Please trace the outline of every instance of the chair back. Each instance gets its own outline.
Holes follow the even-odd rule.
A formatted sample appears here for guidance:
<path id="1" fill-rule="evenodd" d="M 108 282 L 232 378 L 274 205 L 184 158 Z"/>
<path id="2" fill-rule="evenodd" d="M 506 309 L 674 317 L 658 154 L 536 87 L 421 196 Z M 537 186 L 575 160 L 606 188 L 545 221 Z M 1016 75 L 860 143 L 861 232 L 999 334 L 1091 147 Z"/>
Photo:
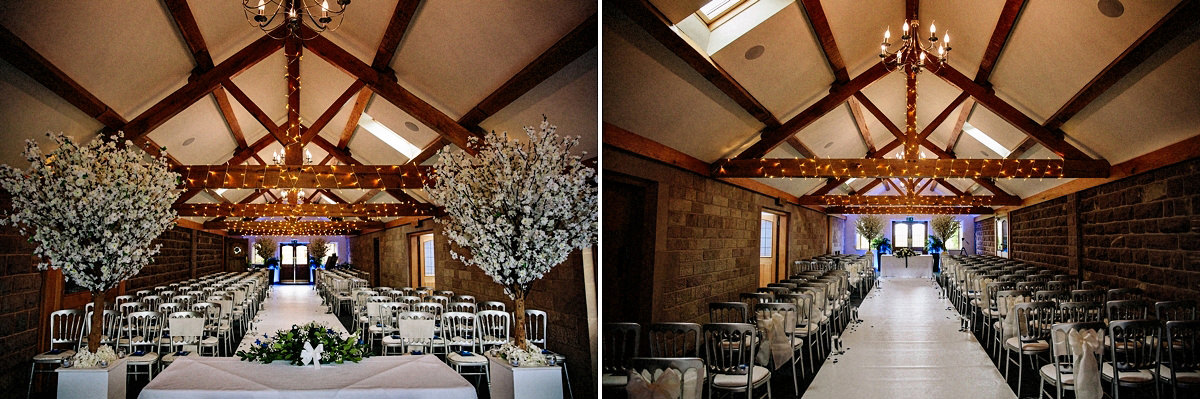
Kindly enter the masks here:
<path id="1" fill-rule="evenodd" d="M 119 311 L 122 318 L 128 317 L 129 314 L 136 312 L 145 310 L 145 304 L 141 302 L 130 301 L 126 301 L 118 306 L 118 307 L 115 309 Z"/>
<path id="2" fill-rule="evenodd" d="M 640 325 L 636 323 L 604 323 L 603 330 L 603 341 L 601 346 L 602 354 L 602 371 L 607 374 L 624 375 L 631 367 L 631 359 L 636 357 L 639 349 Z"/>
<path id="3" fill-rule="evenodd" d="M 397 302 L 405 303 L 411 306 L 416 304 L 422 301 L 421 297 L 417 296 L 406 295 L 399 298 L 397 298 Z"/>
<path id="4" fill-rule="evenodd" d="M 1111 339 L 1109 359 L 1113 361 L 1115 372 L 1113 378 L 1120 380 L 1119 373 L 1123 371 L 1131 371 L 1149 369 L 1157 369 L 1159 345 L 1150 344 L 1154 342 L 1162 342 L 1163 334 L 1163 326 L 1157 320 L 1141 319 L 1139 320 L 1110 320 L 1108 328 Z"/>
<path id="5" fill-rule="evenodd" d="M 1059 305 L 1059 322 L 1066 323 L 1099 322 L 1103 321 L 1105 312 L 1101 303 L 1097 302 L 1061 302 Z"/>
<path id="6" fill-rule="evenodd" d="M 163 303 L 162 297 L 158 295 L 148 295 L 141 297 L 140 302 L 143 302 L 148 310 L 156 310 L 159 304 Z"/>
<path id="7" fill-rule="evenodd" d="M 1003 290 L 997 292 L 997 311 L 1002 318 L 1007 316 L 1010 309 L 1018 304 L 1032 301 L 1031 293 L 1029 291 L 1013 290 Z"/>
<path id="8" fill-rule="evenodd" d="M 1074 287 L 1075 285 L 1073 281 L 1053 280 L 1047 282 L 1047 290 L 1058 291 L 1066 291 L 1069 299 L 1070 292 Z"/>
<path id="9" fill-rule="evenodd" d="M 709 304 L 710 322 L 715 323 L 743 323 L 749 320 L 749 306 L 744 302 L 714 302 Z"/>
<path id="10" fill-rule="evenodd" d="M 755 309 L 755 318 L 759 326 L 773 318 L 775 314 L 780 314 L 784 319 L 783 328 L 786 335 L 790 337 L 794 334 L 797 323 L 797 310 L 794 303 L 759 303 Z"/>
<path id="11" fill-rule="evenodd" d="M 1137 288 L 1114 288 L 1108 290 L 1106 293 L 1106 302 L 1110 301 L 1129 300 L 1141 299 L 1142 295 L 1142 290 Z"/>
<path id="12" fill-rule="evenodd" d="M 476 345 L 475 336 L 476 315 L 474 313 L 458 312 L 447 312 L 442 315 L 442 336 L 445 340 L 448 346 L 453 346 L 461 348 L 465 347 L 474 350 Z"/>
<path id="13" fill-rule="evenodd" d="M 63 344 L 70 345 L 72 350 L 80 342 L 84 326 L 90 321 L 86 319 L 83 311 L 79 309 L 66 309 L 52 312 L 50 315 L 50 343 L 52 350 L 56 345 Z"/>
<path id="14" fill-rule="evenodd" d="M 134 351 L 133 347 L 141 345 L 158 345 L 161 335 L 162 320 L 159 312 L 153 311 L 137 311 L 126 316 L 126 338 L 128 341 L 130 352 Z"/>
<path id="15" fill-rule="evenodd" d="M 1045 290 L 1046 286 L 1046 282 L 1030 281 L 1016 282 L 1016 289 L 1021 290 L 1027 290 L 1033 292 Z"/>
<path id="16" fill-rule="evenodd" d="M 1081 289 L 1077 290 L 1072 290 L 1070 296 L 1070 302 L 1094 302 L 1105 303 L 1105 293 L 1103 290 L 1095 289 Z"/>
<path id="17" fill-rule="evenodd" d="M 772 301 L 772 295 L 770 294 L 759 292 L 752 293 L 739 293 L 739 300 L 747 305 L 748 310 L 753 310 L 758 303 L 768 303 Z"/>
<path id="18" fill-rule="evenodd" d="M 1109 321 L 1118 320 L 1134 320 L 1147 319 L 1151 316 L 1149 312 L 1151 305 L 1148 301 L 1140 300 L 1114 300 L 1106 302 L 1106 316 Z"/>
<path id="19" fill-rule="evenodd" d="M 548 314 L 543 310 L 525 309 L 525 326 L 526 340 L 531 343 L 537 345 L 543 349 L 547 349 L 546 345 L 548 334 L 547 328 L 548 324 Z"/>
<path id="20" fill-rule="evenodd" d="M 167 323 L 171 333 L 171 341 L 173 345 L 198 345 L 204 334 L 204 317 L 201 313 L 192 311 L 179 311 L 170 313 L 168 317 Z"/>
<path id="21" fill-rule="evenodd" d="M 1171 370 L 1170 374 L 1164 373 L 1163 377 L 1167 379 L 1174 393 L 1173 397 L 1178 398 L 1179 381 L 1178 374 L 1187 372 L 1194 373 L 1200 370 L 1200 320 L 1174 320 L 1165 322 L 1166 338 L 1164 348 L 1168 349 L 1164 360 Z M 1190 383 L 1194 390 L 1196 381 L 1192 379 Z"/>
<path id="22" fill-rule="evenodd" d="M 401 341 L 405 346 L 416 345 L 422 346 L 427 348 L 431 346 L 435 331 L 435 315 L 427 312 L 418 311 L 402 312 L 398 315 L 397 326 L 397 332 Z"/>
<path id="23" fill-rule="evenodd" d="M 498 311 L 506 311 L 506 306 L 504 302 L 496 301 L 485 301 L 478 304 L 477 307 L 480 311 L 487 311 L 491 310 Z"/>
<path id="24" fill-rule="evenodd" d="M 1157 319 L 1164 322 L 1171 321 L 1197 320 L 1197 304 L 1195 300 L 1181 300 L 1177 301 L 1161 301 L 1154 304 Z"/>
<path id="25" fill-rule="evenodd" d="M 432 292 L 434 296 L 444 296 L 448 298 L 451 298 L 455 296 L 455 295 L 454 291 L 446 290 L 436 290 Z"/>
<path id="26" fill-rule="evenodd" d="M 102 316 L 101 335 L 101 345 L 107 345 L 114 346 L 118 341 L 121 328 L 122 318 L 119 312 L 112 310 L 103 310 Z M 88 311 L 85 316 L 88 322 L 84 323 L 84 331 L 81 337 L 81 343 L 87 343 L 83 340 L 90 334 L 91 323 L 93 312 Z"/>
<path id="27" fill-rule="evenodd" d="M 773 301 L 777 299 L 779 295 L 786 294 L 790 293 L 790 289 L 783 287 L 761 287 L 756 290 L 759 293 L 764 293 L 770 295 L 770 300 L 768 301 Z M 775 282 L 771 284 L 776 284 Z"/>
<path id="28" fill-rule="evenodd" d="M 476 313 L 477 319 L 476 324 L 478 331 L 478 340 L 481 347 L 501 345 L 508 343 L 510 336 L 511 319 L 509 313 L 503 311 L 493 310 L 484 310 Z"/>
<path id="29" fill-rule="evenodd" d="M 206 327 L 215 328 L 219 325 L 222 313 L 222 308 L 219 304 L 210 302 L 199 302 L 191 305 L 191 310 L 199 313 L 204 316 Z"/>
<path id="30" fill-rule="evenodd" d="M 435 320 L 440 320 L 441 316 L 444 312 L 444 308 L 442 304 L 434 302 L 420 302 L 413 307 L 414 311 L 428 313 L 432 314 Z"/>
<path id="31" fill-rule="evenodd" d="M 183 305 L 179 303 L 171 302 L 161 303 L 157 306 L 157 311 L 167 314 L 180 311 L 184 311 Z"/>
<path id="32" fill-rule="evenodd" d="M 984 296 L 982 302 L 986 303 L 989 309 L 995 311 L 998 309 L 997 300 L 997 296 L 1000 291 L 1011 290 L 1015 289 L 1016 284 L 1012 282 L 991 281 L 986 283 L 985 288 L 982 292 Z"/>
<path id="33" fill-rule="evenodd" d="M 661 323 L 654 323 L 648 326 L 647 335 L 651 357 L 675 358 L 680 357 L 698 357 L 700 353 L 701 325 L 694 323 L 672 322 L 665 322 Z"/>
<path id="34" fill-rule="evenodd" d="M 703 342 L 705 353 L 705 361 L 709 374 L 742 375 L 747 375 L 747 387 L 752 377 L 751 369 L 755 361 L 757 346 L 760 340 L 755 338 L 757 331 L 756 326 L 745 323 L 710 323 L 703 326 Z"/>
<path id="35" fill-rule="evenodd" d="M 471 295 L 455 295 L 452 299 L 452 303 L 459 302 L 466 302 L 474 304 L 476 303 L 476 298 Z"/>
<path id="36" fill-rule="evenodd" d="M 637 372 L 647 371 L 650 375 L 656 375 L 661 370 L 673 369 L 678 371 L 681 377 L 690 371 L 696 373 L 695 384 L 691 386 L 682 386 L 680 399 L 701 399 L 704 391 L 704 385 L 707 380 L 706 375 L 705 365 L 702 359 L 698 357 L 639 357 L 630 359 L 630 366 L 632 371 Z"/>
<path id="37" fill-rule="evenodd" d="M 190 295 L 175 295 L 171 300 L 171 302 L 178 303 L 185 308 L 190 308 L 190 305 L 194 302 L 195 298 Z"/>
<path id="38" fill-rule="evenodd" d="M 446 309 L 447 312 L 460 312 L 473 314 L 477 312 L 476 304 L 472 302 L 452 302 Z"/>
<path id="39" fill-rule="evenodd" d="M 427 302 L 432 302 L 440 304 L 443 309 L 448 306 L 450 302 L 450 296 L 436 295 L 431 295 L 426 297 L 424 301 Z"/>
<path id="40" fill-rule="evenodd" d="M 1070 296 L 1070 292 L 1063 290 L 1040 290 L 1035 292 L 1033 297 L 1035 301 L 1053 301 L 1057 303 L 1068 301 Z"/>
<path id="41" fill-rule="evenodd" d="M 1034 342 L 1040 340 L 1045 340 L 1049 342 L 1051 326 L 1056 322 L 1057 306 L 1053 301 L 1036 301 L 1017 304 L 1013 310 L 1017 318 L 1018 334 L 1022 342 Z"/>

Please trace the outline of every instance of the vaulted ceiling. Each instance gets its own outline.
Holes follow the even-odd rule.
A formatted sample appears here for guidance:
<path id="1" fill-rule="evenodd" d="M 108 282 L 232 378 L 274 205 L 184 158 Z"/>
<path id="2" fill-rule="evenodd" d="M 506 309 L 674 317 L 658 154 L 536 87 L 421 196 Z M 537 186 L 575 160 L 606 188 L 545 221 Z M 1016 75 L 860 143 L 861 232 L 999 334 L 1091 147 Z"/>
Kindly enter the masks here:
<path id="1" fill-rule="evenodd" d="M 6 144 L 0 146 L 0 162 L 23 166 L 21 141 L 31 138 L 47 145 L 46 131 L 60 131 L 84 141 L 103 131 L 125 130 L 153 147 L 163 146 L 179 165 L 261 165 L 285 147 L 276 137 L 289 129 L 289 101 L 298 101 L 298 120 L 314 165 L 375 165 L 430 164 L 434 151 L 467 135 L 489 130 L 508 131 L 522 138 L 524 125 L 536 125 L 545 114 L 561 133 L 582 136 L 577 152 L 596 155 L 597 94 L 596 3 L 586 2 L 363 1 L 350 4 L 340 28 L 303 43 L 294 53 L 247 22 L 239 1 L 134 0 L 115 2 L 73 2 L 13 1 L 1 3 L 0 120 Z M 420 188 L 330 189 L 309 191 L 311 201 L 329 203 L 422 203 L 426 198 Z M 285 195 L 279 190 L 193 188 L 183 195 L 186 203 L 263 203 Z M 420 156 L 400 152 L 364 128 L 372 119 L 424 152 Z M 288 96 L 289 60 L 298 60 L 300 89 L 298 99 Z"/>
<path id="2" fill-rule="evenodd" d="M 1009 162 L 1028 174 L 1030 165 L 1065 165 L 1072 177 L 1108 177 L 1109 168 L 1200 134 L 1200 26 L 1200 7 L 1196 1 L 1118 2 L 992 0 L 971 2 L 900 0 L 881 2 L 756 0 L 713 24 L 706 24 L 695 12 L 708 1 L 624 0 L 605 5 L 602 38 L 604 44 L 603 117 L 606 139 L 634 134 L 711 165 L 713 177 L 749 177 L 810 205 L 935 205 L 959 201 L 963 211 L 991 212 L 968 205 L 998 206 L 1021 204 L 1021 200 L 1069 182 L 1070 178 L 1039 179 L 973 178 L 937 171 L 940 180 L 905 169 L 913 179 L 875 179 L 876 172 L 861 172 L 867 177 L 808 170 L 826 166 L 825 159 L 877 159 L 849 164 L 848 169 L 902 165 L 906 101 L 904 70 L 888 73 L 878 57 L 883 31 L 890 27 L 895 35 L 908 15 L 952 35 L 953 48 L 946 68 L 917 74 L 916 130 L 930 129 L 918 156 L 932 169 L 935 158 L 962 171 L 963 160 L 997 159 L 1044 160 Z M 937 199 L 863 199 L 843 194 L 902 196 L 921 195 L 991 197 L 985 200 Z M 840 195 L 834 199 L 816 198 L 826 194 Z M 839 206 L 831 212 L 854 212 Z"/>

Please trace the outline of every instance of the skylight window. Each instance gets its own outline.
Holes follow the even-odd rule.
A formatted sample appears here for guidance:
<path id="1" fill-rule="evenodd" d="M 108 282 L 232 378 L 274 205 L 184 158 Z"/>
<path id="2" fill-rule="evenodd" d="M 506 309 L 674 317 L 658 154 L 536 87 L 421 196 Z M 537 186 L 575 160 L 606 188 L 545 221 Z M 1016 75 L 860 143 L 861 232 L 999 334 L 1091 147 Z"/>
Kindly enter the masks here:
<path id="1" fill-rule="evenodd" d="M 421 153 L 421 149 L 415 146 L 407 140 L 390 129 L 364 112 L 359 120 L 359 125 L 378 138 L 411 160 Z"/>
<path id="2" fill-rule="evenodd" d="M 964 123 L 963 130 L 965 132 L 972 137 L 1003 158 L 1005 158 L 1012 152 L 1007 149 L 982 131 L 968 123 Z"/>
<path id="3" fill-rule="evenodd" d="M 720 18 L 731 12 L 739 6 L 748 1 L 746 0 L 711 0 L 697 11 L 697 15 L 707 24 L 712 24 Z"/>
<path id="4" fill-rule="evenodd" d="M 229 189 L 225 188 L 219 188 L 214 190 L 218 195 L 222 195 Z"/>

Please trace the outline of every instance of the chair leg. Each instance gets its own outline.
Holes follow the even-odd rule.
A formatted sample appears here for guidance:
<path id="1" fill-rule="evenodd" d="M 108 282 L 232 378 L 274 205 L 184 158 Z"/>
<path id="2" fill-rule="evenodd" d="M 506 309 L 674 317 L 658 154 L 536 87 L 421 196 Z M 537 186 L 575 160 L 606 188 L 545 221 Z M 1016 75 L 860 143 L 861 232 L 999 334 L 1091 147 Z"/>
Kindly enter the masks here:
<path id="1" fill-rule="evenodd" d="M 1023 377 L 1023 364 L 1024 354 L 1018 354 L 1018 383 L 1016 391 L 1017 397 L 1020 398 L 1021 393 L 1022 389 Z"/>
<path id="2" fill-rule="evenodd" d="M 37 364 L 36 362 L 31 362 L 30 374 L 26 398 L 28 399 L 31 395 L 33 385 L 33 381 Z"/>
<path id="3" fill-rule="evenodd" d="M 563 373 L 563 377 L 566 384 L 569 399 L 574 399 L 573 392 L 572 388 L 570 383 L 569 374 L 567 370 L 567 365 L 564 361 L 561 366 Z"/>

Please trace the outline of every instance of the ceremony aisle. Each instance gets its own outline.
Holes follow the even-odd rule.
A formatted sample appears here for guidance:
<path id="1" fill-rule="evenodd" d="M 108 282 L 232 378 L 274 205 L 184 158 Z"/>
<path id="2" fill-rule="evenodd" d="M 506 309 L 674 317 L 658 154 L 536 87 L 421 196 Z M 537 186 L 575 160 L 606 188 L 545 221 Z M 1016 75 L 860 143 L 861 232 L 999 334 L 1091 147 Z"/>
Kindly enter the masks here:
<path id="1" fill-rule="evenodd" d="M 264 334 L 274 335 L 276 331 L 289 328 L 294 324 L 301 325 L 314 321 L 324 324 L 338 332 L 346 332 L 345 328 L 335 315 L 326 312 L 326 306 L 322 305 L 320 297 L 311 285 L 272 285 L 270 295 L 264 303 L 264 307 L 256 317 L 257 321 L 253 325 L 253 330 L 247 333 L 236 350 L 242 350 L 246 349 Z"/>
<path id="2" fill-rule="evenodd" d="M 949 302 L 938 297 L 936 286 L 929 279 L 885 279 L 863 302 L 858 312 L 863 321 L 843 335 L 844 354 L 830 356 L 804 394 L 804 398 L 838 398 L 853 397 L 876 398 L 1016 398 L 973 335 L 959 331 L 959 320 L 956 313 L 947 309 Z"/>

